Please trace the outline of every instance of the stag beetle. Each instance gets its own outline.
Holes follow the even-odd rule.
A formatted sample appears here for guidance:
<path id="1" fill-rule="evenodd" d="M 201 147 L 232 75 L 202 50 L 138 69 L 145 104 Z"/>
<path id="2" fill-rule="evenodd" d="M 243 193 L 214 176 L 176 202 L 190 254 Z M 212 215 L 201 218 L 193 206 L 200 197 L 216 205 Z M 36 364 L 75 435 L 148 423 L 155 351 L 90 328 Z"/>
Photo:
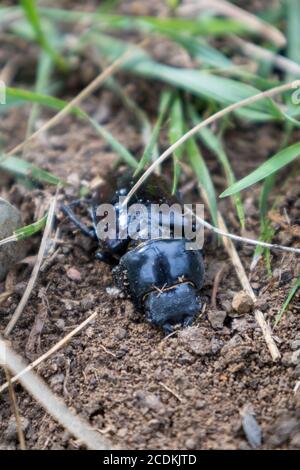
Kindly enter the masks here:
<path id="1" fill-rule="evenodd" d="M 175 325 L 190 326 L 201 308 L 201 301 L 199 291 L 203 283 L 204 271 L 203 250 L 186 250 L 186 238 L 172 236 L 176 222 L 174 215 L 172 222 L 171 238 L 163 238 L 149 239 L 140 232 L 137 239 L 132 239 L 129 235 L 122 239 L 99 239 L 97 228 L 98 219 L 96 209 L 99 200 L 109 200 L 115 211 L 119 231 L 125 228 L 129 221 L 129 216 L 124 220 L 119 204 L 119 197 L 127 195 L 134 182 L 128 175 L 118 178 L 116 187 L 109 196 L 102 191 L 91 201 L 91 209 L 90 214 L 93 221 L 93 227 L 89 228 L 78 219 L 72 208 L 78 201 L 61 207 L 64 214 L 86 235 L 96 240 L 100 249 L 95 256 L 98 260 L 114 266 L 113 275 L 117 286 L 128 295 L 137 309 L 144 314 L 147 321 L 162 328 L 166 334 L 172 332 Z M 144 187 L 136 192 L 128 206 L 138 202 L 143 204 L 148 208 L 154 203 L 166 203 L 170 205 L 180 200 L 175 196 L 170 196 L 164 178 L 153 175 L 148 180 Z"/>

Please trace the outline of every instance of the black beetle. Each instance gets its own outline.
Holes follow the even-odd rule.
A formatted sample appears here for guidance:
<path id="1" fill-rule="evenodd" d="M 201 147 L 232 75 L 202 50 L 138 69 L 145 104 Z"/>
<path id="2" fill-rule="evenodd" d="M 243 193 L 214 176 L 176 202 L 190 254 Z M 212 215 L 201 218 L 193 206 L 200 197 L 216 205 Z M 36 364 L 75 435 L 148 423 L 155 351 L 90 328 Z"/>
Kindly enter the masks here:
<path id="1" fill-rule="evenodd" d="M 155 325 L 162 327 L 165 333 L 171 333 L 174 325 L 190 326 L 201 308 L 201 301 L 199 291 L 203 284 L 204 266 L 202 250 L 186 250 L 186 238 L 165 238 L 147 239 L 141 235 L 134 241 L 129 235 L 124 239 L 99 239 L 97 233 L 97 224 L 99 220 L 96 214 L 97 203 L 95 197 L 91 204 L 91 213 L 94 225 L 90 229 L 78 219 L 70 207 L 77 202 L 62 206 L 63 211 L 84 234 L 93 238 L 98 242 L 100 249 L 96 254 L 97 259 L 114 266 L 113 271 L 116 285 L 129 296 L 138 310 L 144 313 L 147 321 Z M 149 208 L 152 203 L 159 204 L 166 203 L 170 205 L 179 201 L 175 196 L 171 196 L 165 188 L 165 182 L 162 177 L 151 176 L 144 187 L 135 194 L 128 206 L 138 202 Z M 117 181 L 117 189 L 113 191 L 113 195 L 108 199 L 114 208 L 119 226 L 124 224 L 124 219 L 121 223 L 121 214 L 118 201 L 120 196 L 126 196 L 134 182 L 125 175 Z M 100 198 L 103 202 L 104 195 L 100 193 Z M 175 217 L 172 221 L 173 227 L 176 222 Z"/>

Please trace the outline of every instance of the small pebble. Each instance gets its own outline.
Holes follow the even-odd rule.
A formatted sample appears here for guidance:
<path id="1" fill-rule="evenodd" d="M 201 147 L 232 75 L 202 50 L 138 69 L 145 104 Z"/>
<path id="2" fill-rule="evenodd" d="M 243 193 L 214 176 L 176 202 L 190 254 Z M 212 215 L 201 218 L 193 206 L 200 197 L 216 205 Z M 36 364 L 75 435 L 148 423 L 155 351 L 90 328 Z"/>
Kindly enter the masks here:
<path id="1" fill-rule="evenodd" d="M 81 273 L 74 267 L 72 267 L 67 270 L 67 277 L 71 280 L 76 282 L 80 282 L 82 279 Z"/>
<path id="2" fill-rule="evenodd" d="M 253 308 L 254 304 L 253 300 L 248 293 L 244 291 L 237 292 L 234 296 L 232 303 L 232 307 L 236 312 L 240 314 L 249 313 Z"/>
<path id="3" fill-rule="evenodd" d="M 80 305 L 82 310 L 85 311 L 90 310 L 95 304 L 95 298 L 93 294 L 88 294 L 81 300 Z"/>
<path id="4" fill-rule="evenodd" d="M 255 449 L 261 446 L 262 440 L 262 436 L 261 429 L 253 415 L 249 413 L 245 413 L 242 419 L 242 423 L 244 432 L 249 443 L 251 447 Z"/>
<path id="5" fill-rule="evenodd" d="M 191 450 L 196 449 L 197 445 L 196 441 L 192 438 L 190 438 L 185 441 L 185 447 L 189 450 Z"/>
<path id="6" fill-rule="evenodd" d="M 8 202 L 2 198 L 0 198 L 0 241 L 12 235 L 15 230 L 23 225 L 22 222 L 20 212 L 13 206 Z M 14 242 L 1 246 L 0 247 L 0 280 L 4 279 L 11 266 L 12 266 L 18 261 L 22 259 L 25 255 L 25 247 L 24 242 Z"/>
<path id="7" fill-rule="evenodd" d="M 291 349 L 294 351 L 300 348 L 300 339 L 297 339 L 291 342 Z"/>

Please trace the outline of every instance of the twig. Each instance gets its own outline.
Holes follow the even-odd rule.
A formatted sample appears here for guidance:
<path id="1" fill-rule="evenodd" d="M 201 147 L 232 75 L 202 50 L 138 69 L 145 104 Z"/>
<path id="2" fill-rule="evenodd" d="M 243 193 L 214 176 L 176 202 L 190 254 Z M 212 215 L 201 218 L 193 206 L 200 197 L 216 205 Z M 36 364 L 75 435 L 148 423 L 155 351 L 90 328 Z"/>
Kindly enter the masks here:
<path id="1" fill-rule="evenodd" d="M 95 312 L 92 314 L 73 330 L 51 348 L 45 353 L 41 356 L 35 360 L 24 369 L 19 372 L 18 374 L 11 378 L 11 382 L 13 383 L 17 381 L 25 374 L 36 367 L 52 355 L 69 342 L 71 338 L 81 331 L 86 326 L 98 315 L 98 312 Z M 0 393 L 4 391 L 8 386 L 8 381 L 0 387 Z"/>
<path id="2" fill-rule="evenodd" d="M 159 382 L 160 385 L 167 391 L 171 394 L 180 402 L 182 402 L 183 401 L 181 397 L 173 390 L 162 382 Z"/>
<path id="3" fill-rule="evenodd" d="M 191 3 L 184 5 L 178 9 L 179 14 L 184 15 L 194 15 L 202 9 L 208 10 L 206 9 L 213 8 L 218 13 L 235 19 L 246 26 L 247 28 L 264 37 L 273 43 L 273 42 L 280 48 L 286 45 L 286 38 L 278 29 L 259 18 L 253 14 L 225 0 L 198 0 L 194 3 Z"/>
<path id="4" fill-rule="evenodd" d="M 7 337 L 11 332 L 15 326 L 23 311 L 27 303 L 36 282 L 39 272 L 47 247 L 49 237 L 51 233 L 53 220 L 55 213 L 57 195 L 51 199 L 45 228 L 43 236 L 35 265 L 32 271 L 31 276 L 28 283 L 24 293 L 18 306 L 6 328 L 4 334 Z"/>
<path id="5" fill-rule="evenodd" d="M 230 239 L 223 236 L 222 239 L 225 248 L 227 252 L 230 257 L 238 278 L 244 290 L 245 290 L 255 303 L 257 299 L 252 288 L 242 263 L 235 247 L 233 243 Z M 272 332 L 269 326 L 266 321 L 262 312 L 256 309 L 254 313 L 257 322 L 261 329 L 266 343 L 270 353 L 273 360 L 276 361 L 281 357 L 281 355 L 272 336 Z M 218 223 L 223 232 L 226 233 L 227 229 L 225 222 L 221 214 L 218 211 Z M 207 199 L 206 194 L 202 190 L 202 195 L 207 204 Z"/>
<path id="6" fill-rule="evenodd" d="M 85 444 L 88 448 L 96 450 L 107 450 L 112 449 L 112 444 L 101 436 L 92 428 L 90 424 L 74 413 L 66 406 L 64 402 L 55 395 L 41 378 L 33 371 L 29 371 L 21 377 L 20 381 L 25 389 L 35 398 L 53 418 L 78 440 Z M 7 343 L 0 336 L 0 364 L 8 367 L 13 374 L 18 374 L 23 370 L 25 366 L 21 357 L 15 353 Z"/>
<path id="7" fill-rule="evenodd" d="M 15 416 L 17 432 L 21 450 L 26 450 L 25 440 L 20 416 L 14 390 L 11 380 L 10 372 L 9 371 L 5 365 L 3 365 L 3 366 L 5 373 L 6 379 L 8 383 L 10 400 L 12 405 L 13 412 Z"/>
<path id="8" fill-rule="evenodd" d="M 48 121 L 39 129 L 22 142 L 7 153 L 4 159 L 19 152 L 31 141 L 35 138 L 42 132 L 48 130 L 59 123 L 70 111 L 74 107 L 79 105 L 83 100 L 89 96 L 110 76 L 118 70 L 125 60 L 129 57 L 132 52 L 132 48 L 128 49 L 121 57 L 116 60 L 99 75 L 60 111 L 52 118 Z M 138 46 L 143 47 L 147 39 Z"/>
<path id="9" fill-rule="evenodd" d="M 281 357 L 281 355 L 277 347 L 272 335 L 272 331 L 270 327 L 266 321 L 262 312 L 258 310 L 255 310 L 255 318 L 261 329 L 273 360 L 276 361 Z"/>
<path id="10" fill-rule="evenodd" d="M 100 344 L 99 346 L 106 354 L 110 355 L 115 358 L 117 358 L 117 355 L 110 351 L 103 345 Z"/>

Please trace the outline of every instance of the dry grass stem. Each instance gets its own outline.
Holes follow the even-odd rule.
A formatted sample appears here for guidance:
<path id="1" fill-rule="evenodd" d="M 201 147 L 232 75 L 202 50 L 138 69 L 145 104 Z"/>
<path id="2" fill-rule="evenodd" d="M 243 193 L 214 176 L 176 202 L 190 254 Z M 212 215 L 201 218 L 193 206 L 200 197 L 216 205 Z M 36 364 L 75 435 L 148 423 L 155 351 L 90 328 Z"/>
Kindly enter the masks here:
<path id="1" fill-rule="evenodd" d="M 247 29 L 249 29 L 275 44 L 277 47 L 281 48 L 285 46 L 287 41 L 284 35 L 275 27 L 264 21 L 255 15 L 225 0 L 197 0 L 189 2 L 189 3 L 178 8 L 179 15 L 188 16 L 193 16 L 202 10 L 207 10 L 212 9 L 218 13 L 225 16 L 236 20 L 245 25 Z"/>
<path id="2" fill-rule="evenodd" d="M 24 293 L 18 306 L 6 328 L 4 334 L 7 337 L 11 332 L 15 326 L 23 311 L 27 303 L 33 289 L 34 288 L 47 247 L 49 239 L 51 234 L 53 221 L 55 213 L 56 203 L 56 196 L 51 199 L 48 213 L 46 225 L 44 231 L 43 236 L 37 258 L 30 278 Z"/>
<path id="3" fill-rule="evenodd" d="M 73 436 L 90 449 L 97 450 L 108 450 L 112 448 L 110 442 L 103 438 L 96 430 L 92 428 L 90 424 L 74 413 L 65 405 L 65 403 L 52 392 L 47 384 L 33 371 L 29 371 L 21 377 L 20 381 L 23 386 L 32 396 L 49 414 Z M 18 374 L 26 367 L 21 357 L 15 353 L 7 343 L 0 336 L 0 364 L 7 367 L 14 375 Z"/>
<path id="4" fill-rule="evenodd" d="M 19 373 L 15 376 L 11 378 L 11 382 L 13 383 L 19 380 L 24 374 L 33 369 L 39 365 L 46 360 L 70 341 L 72 337 L 79 333 L 83 329 L 98 315 L 98 312 L 95 312 L 92 314 L 73 330 L 68 334 L 64 338 L 58 342 L 44 354 L 35 360 Z M 0 393 L 4 391 L 8 386 L 8 381 L 0 387 Z"/>

